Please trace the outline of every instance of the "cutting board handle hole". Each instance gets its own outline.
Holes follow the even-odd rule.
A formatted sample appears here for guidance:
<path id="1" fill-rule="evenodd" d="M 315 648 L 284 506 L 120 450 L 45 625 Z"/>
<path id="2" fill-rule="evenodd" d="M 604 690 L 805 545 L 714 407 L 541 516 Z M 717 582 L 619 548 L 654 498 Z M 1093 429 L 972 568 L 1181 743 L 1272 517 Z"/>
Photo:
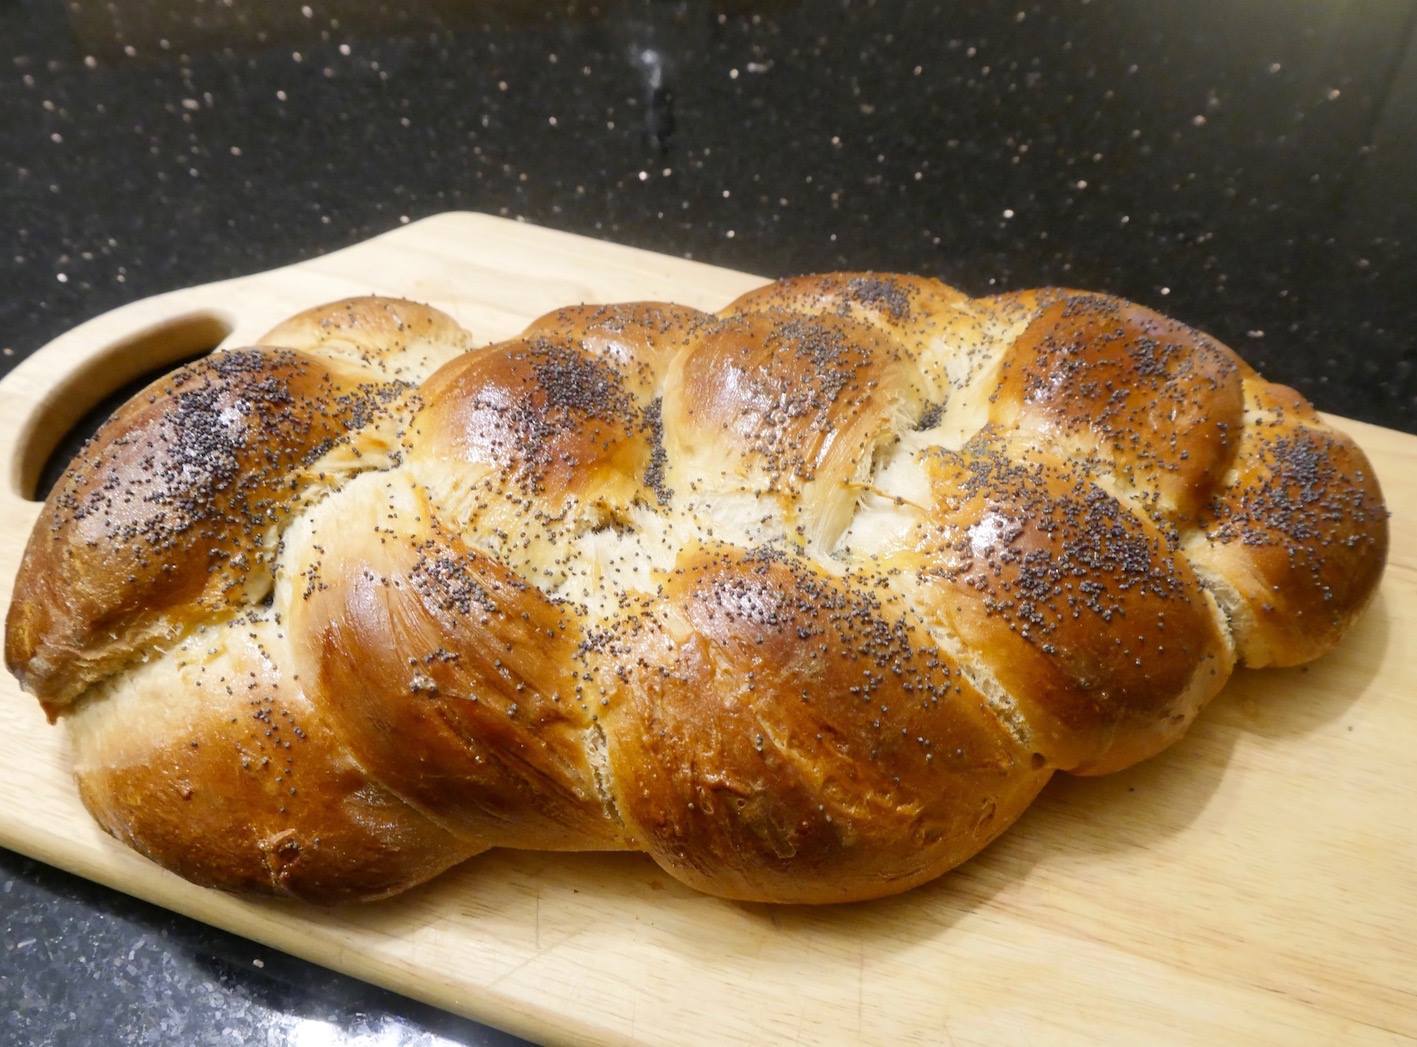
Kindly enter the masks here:
<path id="1" fill-rule="evenodd" d="M 46 397 L 30 420 L 19 446 L 21 493 L 28 500 L 43 501 L 81 446 L 118 407 L 155 380 L 216 348 L 233 330 L 227 320 L 210 313 L 198 313 L 167 321 L 114 343 L 98 351 Z"/>

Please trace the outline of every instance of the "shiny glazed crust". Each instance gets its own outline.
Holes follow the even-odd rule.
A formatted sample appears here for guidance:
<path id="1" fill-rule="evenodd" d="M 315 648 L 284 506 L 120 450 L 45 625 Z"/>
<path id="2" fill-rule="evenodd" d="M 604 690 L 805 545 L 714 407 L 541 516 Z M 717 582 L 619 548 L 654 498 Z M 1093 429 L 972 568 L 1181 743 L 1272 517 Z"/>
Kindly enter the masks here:
<path id="1" fill-rule="evenodd" d="M 29 540 L 7 621 L 6 664 L 72 736 L 80 794 L 105 830 L 197 883 L 329 902 L 392 895 L 490 847 L 642 850 L 687 885 L 728 898 L 819 904 L 905 891 L 968 859 L 1009 826 L 1054 773 L 1106 774 L 1155 754 L 1180 736 L 1237 665 L 1294 665 L 1330 649 L 1377 587 L 1386 554 L 1387 514 L 1369 462 L 1293 391 L 1267 383 L 1216 340 L 1127 301 L 1059 288 L 974 299 L 931 279 L 851 273 L 785 279 L 744 296 L 716 315 L 663 303 L 567 307 L 539 319 L 515 340 L 481 348 L 446 315 L 414 303 L 367 297 L 316 308 L 281 325 L 254 348 L 222 350 L 159 381 L 115 413 L 57 484 Z"/>

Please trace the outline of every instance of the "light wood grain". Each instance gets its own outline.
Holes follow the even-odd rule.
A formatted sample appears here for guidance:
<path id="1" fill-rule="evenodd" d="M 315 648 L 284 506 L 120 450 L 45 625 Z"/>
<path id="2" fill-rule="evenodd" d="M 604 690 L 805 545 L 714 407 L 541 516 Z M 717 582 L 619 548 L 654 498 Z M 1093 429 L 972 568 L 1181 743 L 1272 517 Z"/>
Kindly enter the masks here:
<path id="1" fill-rule="evenodd" d="M 688 892 L 639 856 L 495 852 L 391 903 L 333 911 L 235 898 L 191 886 L 114 843 L 91 824 L 75 794 L 61 737 L 7 675 L 0 683 L 0 844 L 299 956 L 537 1039 L 676 1042 L 1069 1043 L 1094 1041 L 1204 1043 L 1388 1042 L 1417 1039 L 1417 437 L 1337 419 L 1371 455 L 1394 515 L 1391 559 L 1377 600 L 1337 652 L 1307 669 L 1240 673 L 1178 746 L 1134 770 L 1094 781 L 1060 776 L 1010 833 L 974 861 L 932 885 L 887 901 L 826 909 L 789 909 L 722 902 Z M 0 447 L 7 479 L 0 489 L 0 597 L 6 604 L 23 540 L 39 507 L 21 498 L 49 447 L 52 429 L 150 361 L 193 349 L 193 322 L 229 326 L 231 344 L 247 341 L 289 313 L 324 300 L 366 292 L 406 295 L 444 307 L 483 340 L 511 335 L 538 313 L 569 302 L 658 297 L 715 309 L 760 278 L 487 217 L 449 213 L 288 269 L 147 299 L 85 324 L 33 355 L 0 384 Z"/>

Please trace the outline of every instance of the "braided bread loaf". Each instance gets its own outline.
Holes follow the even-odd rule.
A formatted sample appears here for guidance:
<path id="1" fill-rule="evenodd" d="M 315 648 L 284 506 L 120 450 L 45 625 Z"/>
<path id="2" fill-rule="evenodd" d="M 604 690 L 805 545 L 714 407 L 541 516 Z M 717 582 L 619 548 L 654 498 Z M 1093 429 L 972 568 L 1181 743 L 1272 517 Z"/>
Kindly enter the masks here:
<path id="1" fill-rule="evenodd" d="M 447 315 L 406 301 L 360 298 L 311 310 L 274 329 L 257 348 L 222 350 L 159 381 L 119 410 L 69 468 L 48 500 L 20 568 L 7 628 L 7 664 L 70 731 L 82 799 L 104 829 L 197 883 L 329 901 L 390 895 L 490 847 L 642 850 L 683 883 L 723 897 L 788 902 L 842 902 L 904 891 L 968 859 L 1008 826 L 1056 770 L 1098 775 L 1134 764 L 1174 742 L 1239 663 L 1289 666 L 1328 650 L 1374 590 L 1385 562 L 1388 514 L 1365 456 L 1293 391 L 1267 383 L 1216 340 L 1124 300 L 1056 289 L 973 299 L 932 280 L 872 273 L 786 279 L 744 296 L 717 315 L 655 303 L 562 308 L 510 341 L 480 349 Z"/>

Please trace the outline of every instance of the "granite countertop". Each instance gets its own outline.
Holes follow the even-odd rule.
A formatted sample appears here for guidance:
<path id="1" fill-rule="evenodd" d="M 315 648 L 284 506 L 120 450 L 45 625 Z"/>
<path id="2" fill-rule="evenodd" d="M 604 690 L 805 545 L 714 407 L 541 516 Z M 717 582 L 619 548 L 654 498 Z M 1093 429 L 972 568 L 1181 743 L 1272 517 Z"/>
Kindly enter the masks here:
<path id="1" fill-rule="evenodd" d="M 535 3 L 519 0 L 413 5 L 347 0 L 233 6 L 211 0 L 10 1 L 0 17 L 0 371 L 77 322 L 146 295 L 293 262 L 441 210 L 476 209 L 769 275 L 847 267 L 932 272 L 975 293 L 1053 282 L 1120 293 L 1208 330 L 1327 410 L 1417 433 L 1417 4 L 1296 5 L 1288 0 L 914 4 L 902 2 Z M 272 952 L 0 851 L 0 1041 L 26 1043 L 509 1043 L 507 1037 Z"/>

